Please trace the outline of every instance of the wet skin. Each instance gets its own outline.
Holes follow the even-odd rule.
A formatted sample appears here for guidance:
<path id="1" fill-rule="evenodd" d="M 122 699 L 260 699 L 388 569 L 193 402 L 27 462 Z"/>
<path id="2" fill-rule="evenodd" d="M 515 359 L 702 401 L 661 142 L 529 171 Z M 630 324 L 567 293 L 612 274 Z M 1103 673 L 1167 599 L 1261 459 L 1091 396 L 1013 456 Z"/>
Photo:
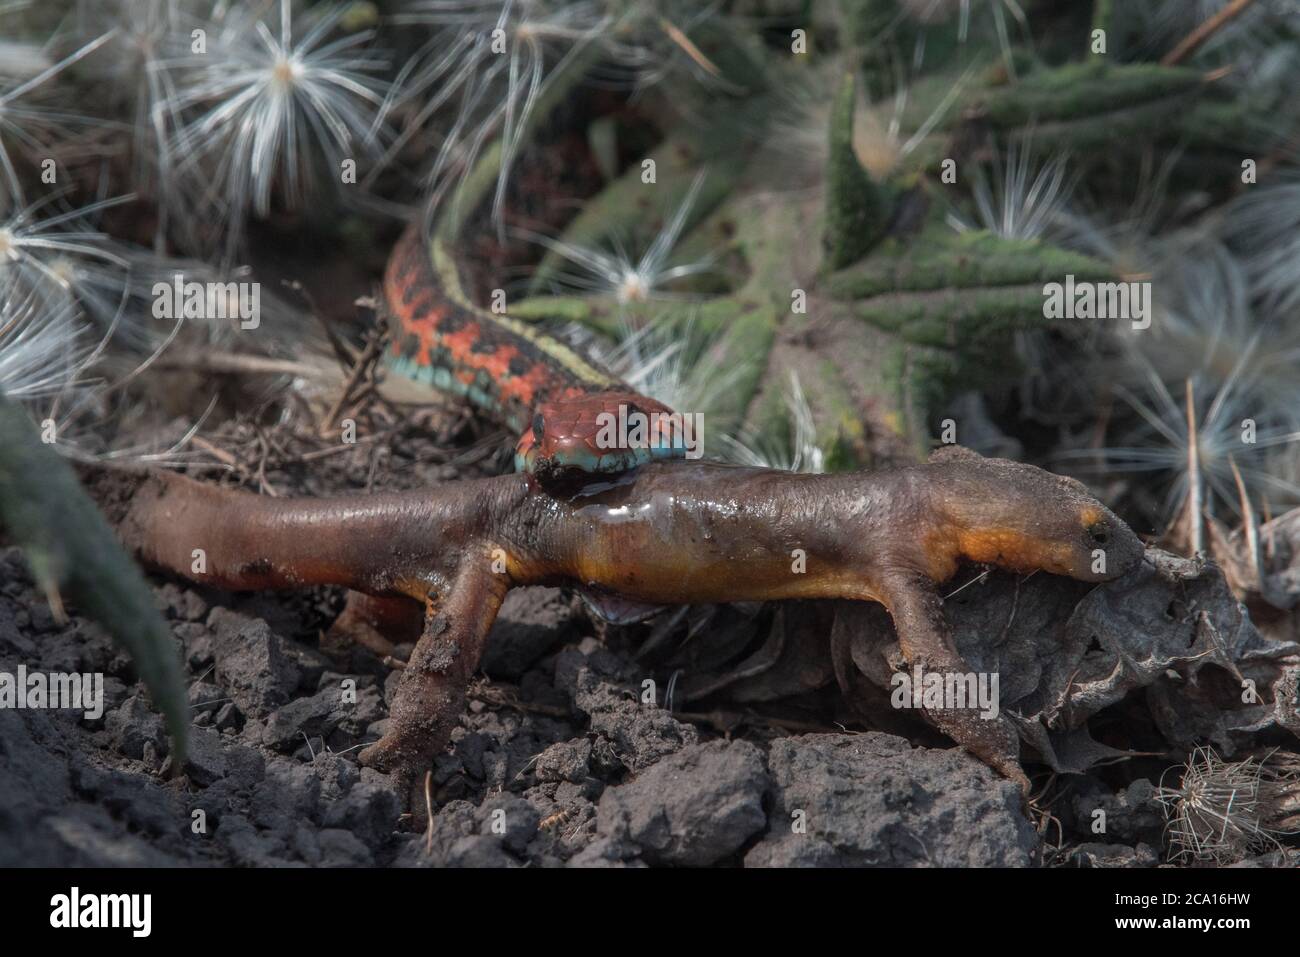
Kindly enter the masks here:
<path id="1" fill-rule="evenodd" d="M 1078 483 L 1029 466 L 946 448 L 926 464 L 877 472 L 815 476 L 684 461 L 653 463 L 625 475 L 556 496 L 525 474 L 458 482 L 430 490 L 334 499 L 272 499 L 207 486 L 171 473 L 92 478 L 90 483 L 126 541 L 148 563 L 227 590 L 339 584 L 371 597 L 345 612 L 341 628 L 373 648 L 391 647 L 382 632 L 396 628 L 412 609 L 424 614 L 423 631 L 403 671 L 388 734 L 361 754 L 362 762 L 398 773 L 409 785 L 449 741 L 489 630 L 508 588 L 532 584 L 576 584 L 637 602 L 668 604 L 819 598 L 878 600 L 890 611 L 908 667 L 968 673 L 950 638 L 936 585 L 950 578 L 964 559 L 1020 572 L 1042 571 L 1095 582 L 1115 578 L 1139 563 L 1144 549 L 1135 535 Z M 929 721 L 1025 789 L 1028 783 L 1018 761 L 1018 737 L 1007 719 L 984 720 L 972 709 L 929 709 Z M 206 574 L 191 573 L 195 548 L 205 549 Z"/>

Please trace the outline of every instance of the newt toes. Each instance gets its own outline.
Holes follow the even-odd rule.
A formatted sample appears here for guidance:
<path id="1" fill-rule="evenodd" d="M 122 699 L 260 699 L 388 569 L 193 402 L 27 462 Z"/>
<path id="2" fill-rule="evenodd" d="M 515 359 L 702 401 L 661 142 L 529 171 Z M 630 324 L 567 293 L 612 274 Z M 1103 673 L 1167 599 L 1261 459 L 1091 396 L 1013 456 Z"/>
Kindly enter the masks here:
<path id="1" fill-rule="evenodd" d="M 341 585 L 372 597 L 370 613 L 352 617 L 372 631 L 422 608 L 425 625 L 404 667 L 386 736 L 361 754 L 362 762 L 396 773 L 410 785 L 449 741 L 494 618 L 508 589 L 529 584 L 559 584 L 644 605 L 829 598 L 878 601 L 890 611 L 908 668 L 967 672 L 944 619 L 938 587 L 967 559 L 1018 572 L 1044 571 L 1094 583 L 1119 577 L 1142 560 L 1143 546 L 1134 533 L 1079 483 L 1030 466 L 947 447 L 922 464 L 869 473 L 810 475 L 681 460 L 658 462 L 591 484 L 566 497 L 551 494 L 527 474 L 461 481 L 426 490 L 320 499 L 269 498 L 205 485 L 174 473 L 85 472 L 89 484 L 126 543 L 148 564 L 224 589 L 290 588 L 318 584 Z M 934 725 L 1000 772 L 1028 788 L 1018 761 L 1018 736 L 1006 718 L 984 721 L 973 711 L 933 709 L 924 713 Z M 204 554 L 204 572 L 194 572 L 196 548 Z"/>

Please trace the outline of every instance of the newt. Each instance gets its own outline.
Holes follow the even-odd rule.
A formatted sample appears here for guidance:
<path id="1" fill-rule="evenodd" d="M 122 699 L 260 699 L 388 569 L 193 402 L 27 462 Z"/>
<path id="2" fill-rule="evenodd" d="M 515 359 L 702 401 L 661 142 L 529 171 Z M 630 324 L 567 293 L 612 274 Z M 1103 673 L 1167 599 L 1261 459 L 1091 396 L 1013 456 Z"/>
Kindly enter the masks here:
<path id="1" fill-rule="evenodd" d="M 967 560 L 1021 573 L 1043 571 L 1093 583 L 1114 579 L 1134 567 L 1145 553 L 1138 537 L 1079 482 L 1034 467 L 947 446 L 924 463 L 870 472 L 812 475 L 681 460 L 655 461 L 592 481 L 561 496 L 526 473 L 452 482 L 435 488 L 364 496 L 273 498 L 207 485 L 174 473 L 88 469 L 86 480 L 128 546 L 149 565 L 228 590 L 340 585 L 371 597 L 376 627 L 423 615 L 422 631 L 403 669 L 387 733 L 358 756 L 363 764 L 395 773 L 407 789 L 450 741 L 492 624 L 508 589 L 531 584 L 566 585 L 647 605 L 832 598 L 880 602 L 892 617 L 906 665 L 928 671 L 969 673 L 950 637 L 938 588 Z M 975 709 L 931 709 L 922 712 L 935 727 L 1027 791 L 1017 733 L 1005 715 L 985 721 Z M 203 550 L 207 571 L 192 573 L 195 548 Z"/>
<path id="2" fill-rule="evenodd" d="M 268 498 L 202 484 L 174 473 L 123 473 L 91 468 L 84 473 L 125 541 L 149 565 L 230 591 L 338 584 L 352 591 L 331 632 L 368 646 L 403 668 L 388 732 L 360 754 L 361 762 L 394 773 L 409 787 L 448 743 L 494 619 L 509 588 L 533 584 L 572 585 L 605 615 L 626 615 L 667 605 L 821 598 L 877 601 L 889 609 L 909 668 L 968 673 L 945 624 L 937 586 L 953 576 L 962 560 L 1099 582 L 1122 575 L 1142 558 L 1138 537 L 1079 483 L 1029 466 L 947 447 L 926 463 L 867 473 L 807 475 L 686 460 L 668 408 L 636 392 L 557 339 L 527 323 L 477 307 L 462 290 L 458 265 L 440 235 L 412 224 L 394 247 L 382 282 L 391 343 L 386 359 L 390 370 L 416 383 L 452 392 L 518 435 L 515 474 L 399 493 L 314 499 Z M 1004 716 L 984 721 L 975 710 L 932 708 L 923 712 L 936 727 L 1027 790 L 1015 729 Z M 599 415 L 622 408 L 656 416 L 656 432 L 620 446 L 599 441 Z M 205 571 L 192 572 L 195 549 L 203 550 Z M 403 638 L 417 639 L 403 662 Z"/>

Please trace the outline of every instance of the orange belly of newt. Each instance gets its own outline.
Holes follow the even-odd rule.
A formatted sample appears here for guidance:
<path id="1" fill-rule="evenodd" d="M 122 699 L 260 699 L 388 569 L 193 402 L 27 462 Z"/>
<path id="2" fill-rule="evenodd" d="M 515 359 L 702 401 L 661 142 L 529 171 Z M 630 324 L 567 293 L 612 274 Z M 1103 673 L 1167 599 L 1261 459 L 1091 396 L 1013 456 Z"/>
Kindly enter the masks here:
<path id="1" fill-rule="evenodd" d="M 1072 567 L 1073 549 L 1067 544 L 1030 536 L 1012 529 L 982 529 L 978 531 L 960 532 L 957 536 L 958 554 L 974 562 L 990 564 L 1013 571 L 1025 573 L 1041 569 L 1056 573 L 1068 573 Z"/>

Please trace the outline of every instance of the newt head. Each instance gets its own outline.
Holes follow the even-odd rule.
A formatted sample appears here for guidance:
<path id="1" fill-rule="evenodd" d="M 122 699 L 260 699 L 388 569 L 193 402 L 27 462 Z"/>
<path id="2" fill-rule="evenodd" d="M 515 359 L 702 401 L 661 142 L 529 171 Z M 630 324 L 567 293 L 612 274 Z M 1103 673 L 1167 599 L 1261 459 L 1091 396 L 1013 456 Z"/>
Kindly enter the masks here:
<path id="1" fill-rule="evenodd" d="M 1123 575 L 1141 561 L 1145 546 L 1126 524 L 1092 495 L 1082 483 L 1027 464 L 982 456 L 962 447 L 950 446 L 933 453 L 926 469 L 934 479 L 931 490 L 933 507 L 943 520 L 928 551 L 948 552 L 951 560 L 966 559 L 1024 573 L 1041 570 L 1089 582 L 1107 581 Z"/>

